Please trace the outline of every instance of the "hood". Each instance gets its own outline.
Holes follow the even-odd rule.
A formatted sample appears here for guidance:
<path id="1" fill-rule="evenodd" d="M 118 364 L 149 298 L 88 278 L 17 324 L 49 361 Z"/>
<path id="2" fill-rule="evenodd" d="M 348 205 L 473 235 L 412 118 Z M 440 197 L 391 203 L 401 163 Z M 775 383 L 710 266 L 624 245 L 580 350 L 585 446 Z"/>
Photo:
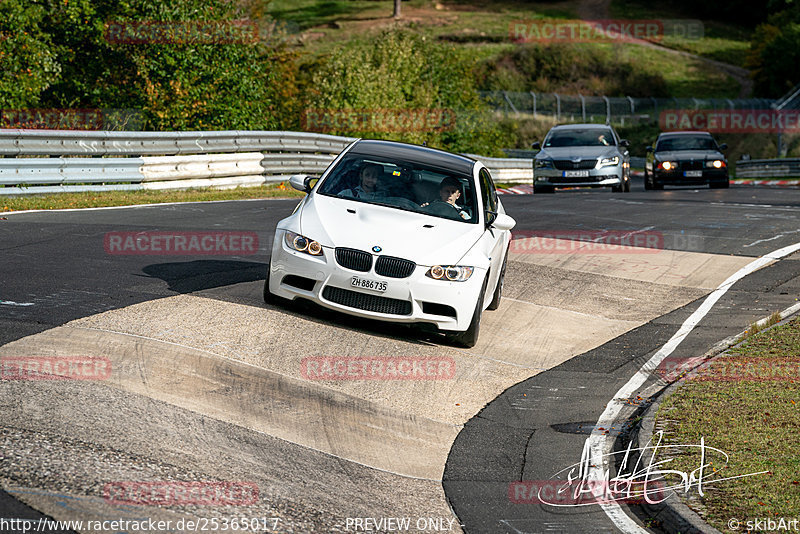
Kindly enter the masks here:
<path id="1" fill-rule="evenodd" d="M 588 159 L 604 157 L 613 157 L 620 154 L 619 148 L 612 146 L 588 146 L 586 147 L 558 147 L 544 148 L 536 155 L 536 159 L 549 159 L 549 158 L 561 160 L 584 159 Z"/>
<path id="2" fill-rule="evenodd" d="M 725 159 L 724 155 L 714 150 L 682 150 L 680 151 L 660 151 L 655 153 L 655 158 L 660 161 L 664 161 L 669 160 L 674 161 L 697 160 L 712 160 L 719 159 L 724 161 Z"/>
<path id="3" fill-rule="evenodd" d="M 374 246 L 382 247 L 380 254 L 409 259 L 421 265 L 457 264 L 482 235 L 483 225 L 449 220 L 388 207 L 372 205 L 361 202 L 313 194 L 300 209 L 300 230 L 302 234 L 318 241 L 325 247 L 346 247 L 371 252 Z"/>

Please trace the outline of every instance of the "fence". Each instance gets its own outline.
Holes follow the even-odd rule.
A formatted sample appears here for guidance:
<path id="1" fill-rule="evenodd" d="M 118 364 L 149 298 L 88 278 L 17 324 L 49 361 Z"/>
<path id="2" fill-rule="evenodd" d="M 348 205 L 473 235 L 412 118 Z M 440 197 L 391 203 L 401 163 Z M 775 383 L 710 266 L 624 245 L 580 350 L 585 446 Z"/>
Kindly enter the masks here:
<path id="1" fill-rule="evenodd" d="M 553 117 L 556 121 L 607 122 L 646 122 L 657 121 L 661 111 L 671 109 L 770 109 L 776 101 L 771 99 L 729 99 L 713 98 L 709 99 L 687 98 L 649 98 L 567 95 L 552 93 L 495 91 L 481 93 L 481 97 L 496 111 L 511 113 L 530 114 L 535 118 L 540 116 Z"/>

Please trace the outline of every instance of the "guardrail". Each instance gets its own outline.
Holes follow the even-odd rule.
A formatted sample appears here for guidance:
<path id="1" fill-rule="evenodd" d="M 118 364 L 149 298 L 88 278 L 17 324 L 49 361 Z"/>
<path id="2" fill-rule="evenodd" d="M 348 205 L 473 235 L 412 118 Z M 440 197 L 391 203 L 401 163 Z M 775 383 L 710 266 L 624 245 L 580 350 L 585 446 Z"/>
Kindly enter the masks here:
<path id="1" fill-rule="evenodd" d="M 800 177 L 800 158 L 786 158 L 782 159 L 742 160 L 737 161 L 736 166 L 736 178 L 771 178 Z"/>
<path id="2" fill-rule="evenodd" d="M 0 130 L 0 191 L 0 195 L 90 191 L 162 189 L 183 189 L 201 187 L 230 188 L 240 186 L 254 186 L 284 180 L 291 174 L 321 174 L 339 153 L 356 139 L 315 133 L 256 131 L 177 132 L 150 132 L 31 130 Z M 499 182 L 532 181 L 531 159 L 493 158 L 471 156 L 484 162 Z"/>

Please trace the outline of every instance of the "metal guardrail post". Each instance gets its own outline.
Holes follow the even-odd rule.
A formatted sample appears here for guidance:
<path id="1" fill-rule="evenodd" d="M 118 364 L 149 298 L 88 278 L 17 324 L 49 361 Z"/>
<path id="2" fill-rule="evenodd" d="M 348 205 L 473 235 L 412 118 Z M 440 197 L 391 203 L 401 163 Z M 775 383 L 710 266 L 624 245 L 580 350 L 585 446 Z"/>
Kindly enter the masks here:
<path id="1" fill-rule="evenodd" d="M 560 122 L 561 118 L 561 102 L 560 97 L 558 93 L 554 93 L 557 103 L 557 121 Z"/>
<path id="2" fill-rule="evenodd" d="M 633 98 L 629 96 L 627 96 L 625 97 L 629 100 L 630 104 L 631 115 L 633 115 L 635 112 L 635 106 Z"/>
<path id="3" fill-rule="evenodd" d="M 610 124 L 611 116 L 610 101 L 608 97 L 604 95 L 602 98 L 603 98 L 606 104 L 606 124 Z"/>
<path id="4" fill-rule="evenodd" d="M 536 94 L 534 91 L 530 91 L 530 95 L 532 96 L 533 108 L 533 114 L 534 120 L 537 116 L 537 99 Z"/>
<path id="5" fill-rule="evenodd" d="M 581 101 L 582 122 L 586 122 L 586 113 L 585 100 L 584 95 L 580 94 L 578 95 Z"/>
<path id="6" fill-rule="evenodd" d="M 507 94 L 507 91 L 503 91 L 503 95 L 505 100 L 508 104 L 510 108 L 514 111 L 514 113 L 518 115 L 519 113 L 518 111 L 509 98 Z"/>

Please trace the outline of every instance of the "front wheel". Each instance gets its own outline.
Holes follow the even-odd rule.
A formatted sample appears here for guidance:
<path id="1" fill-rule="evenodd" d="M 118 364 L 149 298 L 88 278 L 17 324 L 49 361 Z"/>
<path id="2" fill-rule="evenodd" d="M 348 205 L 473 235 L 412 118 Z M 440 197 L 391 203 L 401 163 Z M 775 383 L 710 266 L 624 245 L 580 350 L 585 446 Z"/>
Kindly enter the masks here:
<path id="1" fill-rule="evenodd" d="M 554 187 L 544 186 L 538 186 L 534 185 L 533 192 L 534 190 L 534 194 L 552 194 L 556 191 Z"/>
<path id="2" fill-rule="evenodd" d="M 263 291 L 263 298 L 265 303 L 274 305 L 279 303 L 282 299 L 275 295 L 270 292 L 269 287 L 271 271 L 271 257 L 269 263 L 265 281 Z"/>
<path id="3" fill-rule="evenodd" d="M 486 309 L 491 310 L 495 310 L 499 308 L 500 303 L 502 296 L 502 292 L 504 284 L 504 278 L 506 269 L 508 254 L 508 249 L 507 249 L 501 269 L 495 291 L 491 302 Z"/>
<path id="4" fill-rule="evenodd" d="M 471 322 L 466 331 L 462 332 L 455 332 L 447 334 L 448 340 L 455 344 L 468 348 L 474 347 L 477 342 L 480 328 L 480 324 L 483 308 L 483 304 L 488 276 L 484 283 L 478 298 Z"/>

